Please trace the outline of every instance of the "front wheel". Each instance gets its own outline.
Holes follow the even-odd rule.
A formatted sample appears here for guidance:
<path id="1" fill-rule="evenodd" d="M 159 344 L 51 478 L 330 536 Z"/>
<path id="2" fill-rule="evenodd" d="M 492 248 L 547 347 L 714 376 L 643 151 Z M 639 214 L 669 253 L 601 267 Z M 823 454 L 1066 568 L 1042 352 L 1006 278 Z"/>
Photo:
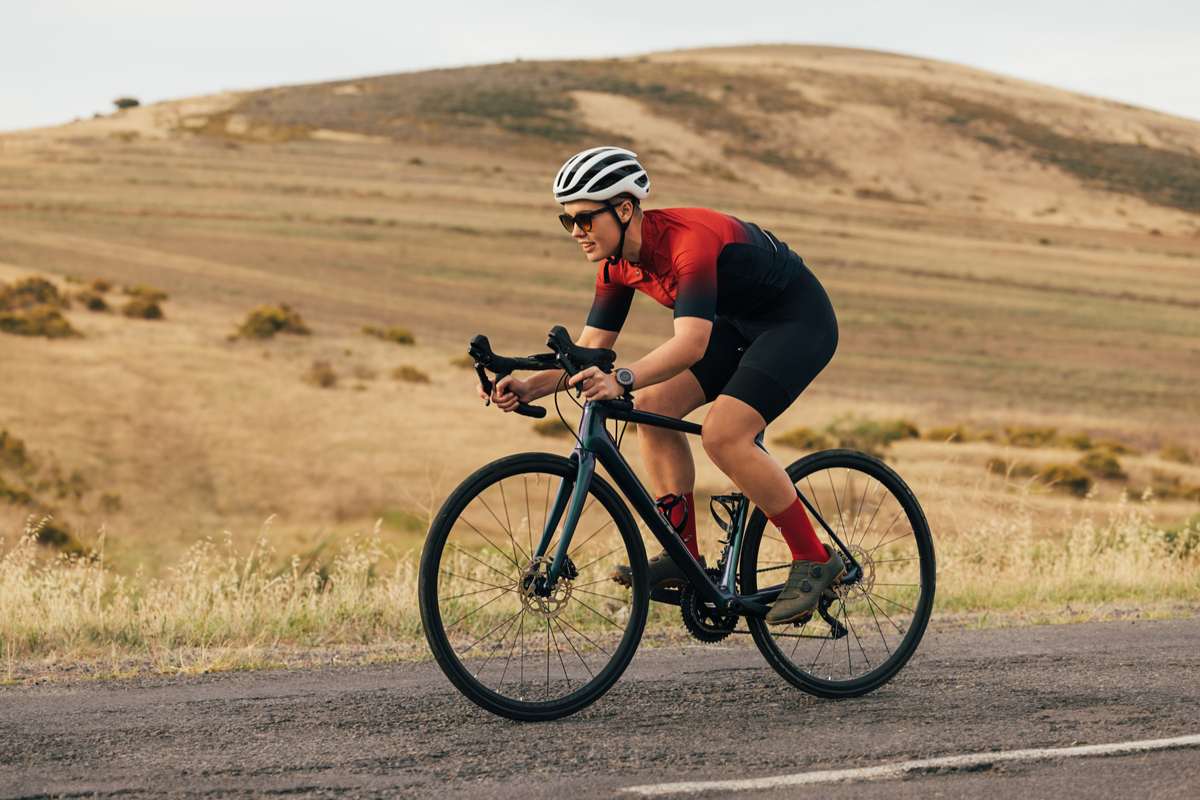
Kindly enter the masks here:
<path id="1" fill-rule="evenodd" d="M 639 531 L 622 499 L 599 475 L 594 475 L 584 507 L 571 539 L 563 573 L 556 584 L 547 588 L 544 576 L 562 535 L 561 518 L 553 525 L 552 540 L 543 558 L 535 553 L 562 484 L 568 493 L 576 480 L 577 463 L 557 455 L 529 453 L 505 457 L 476 471 L 451 494 L 433 522 L 420 560 L 419 603 L 425 634 L 435 658 L 451 682 L 473 702 L 498 715 L 524 721 L 550 720 L 571 714 L 595 702 L 622 674 L 638 646 L 648 611 L 647 560 Z M 618 563 L 632 566 L 632 586 L 626 589 L 610 580 L 610 572 Z"/>
<path id="2" fill-rule="evenodd" d="M 935 587 L 935 556 L 928 524 L 918 502 L 903 480 L 885 463 L 858 451 L 832 450 L 805 456 L 787 468 L 789 476 L 864 569 L 860 581 L 826 591 L 815 614 L 804 624 L 768 625 L 763 619 L 747 619 L 752 638 L 772 667 L 789 682 L 809 693 L 826 698 L 843 698 L 865 694 L 885 684 L 907 663 L 922 637 L 931 613 Z M 741 557 L 742 594 L 748 594 L 785 583 L 791 561 L 790 549 L 761 511 L 756 509 L 748 524 Z M 817 521 L 812 521 L 821 539 L 836 547 Z"/>

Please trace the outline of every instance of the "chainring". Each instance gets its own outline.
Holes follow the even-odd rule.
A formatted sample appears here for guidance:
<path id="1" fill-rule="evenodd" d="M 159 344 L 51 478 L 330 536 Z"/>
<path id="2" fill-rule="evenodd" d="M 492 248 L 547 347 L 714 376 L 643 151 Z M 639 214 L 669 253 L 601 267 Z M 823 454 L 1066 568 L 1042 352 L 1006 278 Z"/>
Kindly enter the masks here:
<path id="1" fill-rule="evenodd" d="M 736 615 L 723 616 L 718 614 L 706 604 L 691 585 L 687 585 L 681 591 L 680 606 L 683 623 L 693 638 L 705 643 L 717 643 L 729 636 L 734 630 L 740 618 Z M 720 578 L 719 570 L 710 568 L 705 571 L 715 582 Z"/>

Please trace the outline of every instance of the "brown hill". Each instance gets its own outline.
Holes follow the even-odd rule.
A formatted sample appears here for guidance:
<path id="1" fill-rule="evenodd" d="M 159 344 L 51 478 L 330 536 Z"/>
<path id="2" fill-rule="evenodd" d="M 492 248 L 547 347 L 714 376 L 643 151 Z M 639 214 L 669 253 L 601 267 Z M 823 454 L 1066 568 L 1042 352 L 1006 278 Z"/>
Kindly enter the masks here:
<path id="1" fill-rule="evenodd" d="M 922 59 L 826 48 L 766 47 L 681 52 L 614 61 L 520 63 L 214 96 L 137 108 L 59 128 L 0 136 L 0 282 L 44 275 L 75 296 L 84 288 L 66 276 L 164 289 L 163 321 L 88 311 L 78 298 L 62 313 L 83 336 L 52 340 L 0 334 L 0 428 L 23 443 L 27 466 L 0 466 L 14 502 L 0 499 L 1 535 L 10 541 L 26 514 L 52 511 L 83 539 L 104 522 L 118 545 L 167 558 L 199 537 L 228 529 L 247 536 L 272 512 L 281 551 L 310 546 L 319 531 L 360 529 L 382 515 L 401 545 L 418 541 L 419 514 L 477 465 L 517 449 L 563 449 L 518 420 L 484 410 L 472 395 L 472 374 L 453 364 L 470 335 L 485 331 L 502 350 L 531 353 L 554 323 L 578 330 L 590 301 L 594 272 L 559 228 L 547 187 L 562 157 L 586 145 L 621 140 L 643 154 L 653 178 L 652 206 L 707 205 L 759 223 L 794 245 L 829 289 L 842 323 L 842 343 L 832 366 L 770 432 L 845 423 L 844 414 L 909 418 L 923 430 L 956 425 L 998 433 L 1008 426 L 1052 427 L 1135 444 L 1143 454 L 1120 457 L 1128 480 L 1101 482 L 1101 498 L 1158 486 L 1200 486 L 1200 469 L 1157 458 L 1167 442 L 1200 456 L 1200 240 L 1194 211 L 1200 124 Z M 960 446 L 908 441 L 892 450 L 944 532 L 1011 508 L 984 464 L 1004 455 L 1003 437 Z M 312 335 L 228 341 L 254 307 L 284 302 L 301 314 Z M 617 349 L 629 359 L 669 336 L 669 313 L 639 301 Z M 417 344 L 401 345 L 361 333 L 362 326 L 408 328 Z M 1037 496 L 1039 519 L 1056 524 L 1068 500 L 1052 493 Z M 1155 513 L 1175 518 L 1196 510 L 1181 489 Z M 1076 461 L 1078 451 L 1018 452 L 1025 462 Z M 305 382 L 317 361 L 338 378 L 332 389 Z M 405 365 L 429 376 L 428 384 L 388 378 Z M 702 463 L 702 486 L 726 489 L 726 479 Z"/>
<path id="2" fill-rule="evenodd" d="M 1200 212 L 1200 123 L 962 67 L 912 57 L 828 47 L 760 46 L 689 51 L 601 61 L 523 62 L 405 74 L 226 95 L 121 112 L 113 118 L 73 126 L 76 135 L 90 128 L 270 141 L 306 138 L 455 145 L 502 153 L 542 156 L 550 163 L 588 144 L 617 141 L 639 149 L 657 175 L 672 172 L 690 178 L 749 182 L 770 191 L 838 194 L 1023 220 L 1056 219 L 1069 224 L 1196 233 L 1195 213 Z"/>

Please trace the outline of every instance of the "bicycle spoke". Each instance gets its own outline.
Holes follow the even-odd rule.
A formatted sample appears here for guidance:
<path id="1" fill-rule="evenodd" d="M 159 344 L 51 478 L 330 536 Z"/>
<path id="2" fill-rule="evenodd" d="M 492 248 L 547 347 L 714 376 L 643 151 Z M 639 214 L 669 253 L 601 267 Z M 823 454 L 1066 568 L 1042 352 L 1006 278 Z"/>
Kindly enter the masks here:
<path id="1" fill-rule="evenodd" d="M 450 542 L 451 547 L 459 552 L 500 575 L 507 580 L 512 581 L 512 576 L 507 575 L 486 562 L 480 559 L 469 552 Z M 503 551 L 497 551 L 499 552 L 507 558 Z"/>
<path id="2" fill-rule="evenodd" d="M 459 519 L 474 531 L 498 552 L 508 560 L 516 567 L 520 569 L 521 565 L 516 561 L 508 556 L 504 549 L 497 546 L 484 534 L 480 531 L 468 520 L 463 517 Z M 451 546 L 454 546 L 461 551 L 466 552 L 451 543 Z"/>
<path id="3" fill-rule="evenodd" d="M 560 632 L 571 648 L 575 655 L 579 660 L 581 664 L 588 673 L 590 677 L 594 678 L 595 676 L 582 655 L 571 641 L 561 622 L 557 618 L 553 621 L 559 628 Z"/>
<path id="4" fill-rule="evenodd" d="M 511 542 L 516 549 L 520 549 L 512 533 L 511 526 L 500 520 L 500 519 L 487 502 L 480 496 L 479 501 L 492 516 L 508 536 Z M 514 556 L 511 560 L 519 569 L 521 566 L 515 556 L 515 549 L 514 550 Z M 501 482 L 501 495 L 503 501 L 503 485 Z M 505 504 L 505 512 L 507 516 L 506 502 Z M 501 552 L 505 552 L 502 549 L 498 548 Z M 484 534 L 480 533 L 481 537 Z"/>
<path id="5" fill-rule="evenodd" d="M 582 591 L 587 594 L 621 603 L 625 603 L 625 599 L 605 595 L 592 591 L 582 590 L 578 587 L 574 587 L 573 591 Z"/>
<path id="6" fill-rule="evenodd" d="M 517 619 L 523 617 L 523 613 L 519 613 L 513 617 L 508 629 L 500 637 L 496 644 L 488 654 L 479 668 L 476 673 L 477 678 L 483 671 L 491 660 L 492 657 L 498 649 L 502 649 L 503 642 L 505 637 L 512 627 L 517 624 Z"/>

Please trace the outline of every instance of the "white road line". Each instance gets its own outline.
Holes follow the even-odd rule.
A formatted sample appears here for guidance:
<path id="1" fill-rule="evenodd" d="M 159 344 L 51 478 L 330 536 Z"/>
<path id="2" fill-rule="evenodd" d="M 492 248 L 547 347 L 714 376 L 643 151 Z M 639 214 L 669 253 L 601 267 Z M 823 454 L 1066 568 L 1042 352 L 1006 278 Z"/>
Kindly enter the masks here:
<path id="1" fill-rule="evenodd" d="M 1115 754 L 1200 746 L 1200 734 L 1177 738 L 1060 748 L 1022 750 L 974 754 L 910 761 L 874 767 L 806 773 L 762 778 L 722 781 L 668 783 L 631 787 L 623 791 L 648 796 L 709 791 L 747 791 L 846 781 L 883 779 L 900 777 L 909 772 L 973 767 L 991 763 Z"/>

